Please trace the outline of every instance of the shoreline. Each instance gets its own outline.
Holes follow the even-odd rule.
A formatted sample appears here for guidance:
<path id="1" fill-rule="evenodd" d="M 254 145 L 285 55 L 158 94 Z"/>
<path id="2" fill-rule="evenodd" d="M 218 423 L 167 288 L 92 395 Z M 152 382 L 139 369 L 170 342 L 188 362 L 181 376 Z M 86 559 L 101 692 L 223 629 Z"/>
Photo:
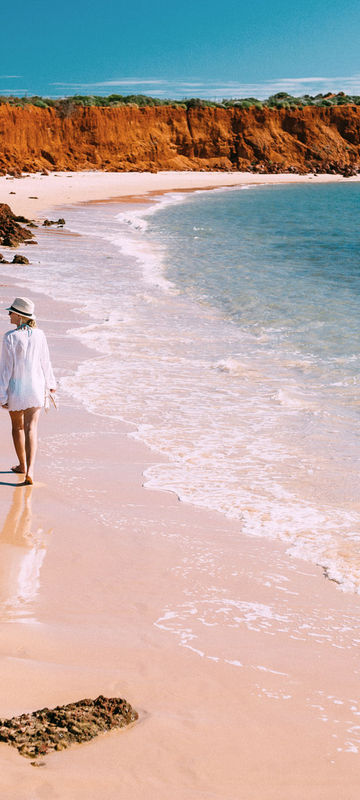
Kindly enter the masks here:
<path id="1" fill-rule="evenodd" d="M 237 187 L 249 185 L 277 185 L 312 182 L 316 184 L 334 182 L 360 182 L 360 175 L 348 178 L 338 175 L 323 174 L 319 175 L 298 175 L 289 173 L 266 175 L 242 172 L 227 173 L 217 172 L 198 172 L 118 173 L 88 172 L 50 173 L 47 177 L 37 173 L 19 178 L 0 176 L 0 196 L 3 202 L 7 202 L 16 214 L 27 216 L 32 219 L 52 208 L 74 203 L 124 200 L 136 197 L 146 199 L 146 195 L 176 191 L 190 191 L 200 189 L 208 190 L 212 189 Z"/>
<path id="2" fill-rule="evenodd" d="M 3 510 L 5 514 L 23 499 L 31 502 L 31 532 L 24 527 L 21 547 L 2 533 L 3 564 L 13 566 L 7 585 L 3 569 L 2 590 L 12 591 L 21 549 L 33 553 L 33 596 L 27 584 L 28 600 L 15 602 L 2 622 L 0 718 L 97 694 L 116 693 L 130 701 L 141 717 L 132 730 L 103 735 L 92 742 L 46 757 L 46 766 L 36 771 L 8 745 L 0 745 L 2 795 L 8 800 L 21 800 L 28 792 L 53 794 L 63 800 L 141 798 L 145 791 L 151 800 L 181 800 L 202 795 L 227 800 L 239 797 L 239 788 L 249 800 L 303 800 L 304 795 L 315 800 L 324 793 L 331 800 L 343 793 L 352 800 L 357 797 L 360 769 L 357 764 L 358 731 L 356 623 L 360 598 L 342 593 L 310 563 L 287 557 L 285 543 L 245 537 L 238 522 L 179 501 L 172 493 L 142 488 L 143 470 L 160 459 L 144 445 L 128 436 L 129 425 L 88 412 L 69 396 L 64 397 L 58 413 L 41 418 L 37 484 L 33 489 L 16 488 L 16 476 L 2 472 Z M 64 374 L 95 354 L 66 333 L 79 323 L 71 306 L 40 295 L 36 299 L 39 319 L 44 319 L 54 365 Z M 227 572 L 229 591 L 239 598 L 238 621 L 224 616 L 223 652 L 215 651 L 211 633 L 216 620 L 200 619 L 207 605 L 201 602 L 208 573 L 216 587 L 216 570 Z M 6 458 L 12 459 L 8 414 L 0 416 Z M 2 301 L 11 302 L 14 289 L 2 285 Z M 186 571 L 191 570 L 194 598 L 189 597 Z M 234 661 L 229 652 L 229 643 L 235 641 L 239 655 Z M 213 562 L 206 563 L 206 551 L 213 552 Z M 183 618 L 179 631 L 172 620 Z"/>

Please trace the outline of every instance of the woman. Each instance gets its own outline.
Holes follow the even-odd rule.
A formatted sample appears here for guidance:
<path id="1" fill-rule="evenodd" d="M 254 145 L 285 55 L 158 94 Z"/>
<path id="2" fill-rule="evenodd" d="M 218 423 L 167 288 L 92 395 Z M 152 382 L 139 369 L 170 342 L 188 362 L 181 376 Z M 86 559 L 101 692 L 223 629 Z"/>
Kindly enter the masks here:
<path id="1" fill-rule="evenodd" d="M 12 434 L 15 450 L 20 463 L 12 468 L 15 473 L 25 474 L 25 484 L 32 484 L 34 477 L 34 465 L 37 448 L 37 429 L 40 412 L 45 403 L 47 392 L 56 392 L 56 384 L 50 360 L 47 342 L 44 332 L 36 327 L 33 302 L 27 298 L 17 297 L 8 310 L 11 323 L 17 328 L 4 334 L 0 370 L 0 404 L 9 411 L 12 424 Z"/>

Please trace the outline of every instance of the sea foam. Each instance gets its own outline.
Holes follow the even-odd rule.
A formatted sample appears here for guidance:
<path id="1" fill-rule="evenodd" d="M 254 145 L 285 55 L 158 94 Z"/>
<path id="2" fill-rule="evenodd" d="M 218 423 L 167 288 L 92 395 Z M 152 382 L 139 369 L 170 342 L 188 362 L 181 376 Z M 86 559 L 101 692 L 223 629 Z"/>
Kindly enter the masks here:
<path id="1" fill-rule="evenodd" d="M 357 504 L 358 448 L 357 428 L 359 359 L 354 348 L 358 308 L 355 295 L 349 300 L 349 281 L 333 288 L 333 277 L 320 283 L 295 236 L 302 186 L 290 198 L 288 186 L 272 193 L 270 188 L 247 192 L 205 192 L 189 195 L 178 193 L 151 199 L 150 204 L 105 204 L 67 208 L 67 224 L 81 236 L 63 238 L 61 250 L 55 237 L 39 230 L 41 263 L 19 273 L 21 282 L 73 303 L 76 296 L 81 324 L 70 332 L 99 353 L 62 380 L 62 388 L 79 398 L 92 412 L 131 422 L 136 429 L 133 435 L 159 454 L 159 462 L 145 472 L 147 488 L 172 490 L 182 499 L 222 513 L 239 522 L 239 529 L 248 535 L 283 539 L 292 554 L 322 565 L 327 576 L 349 590 L 358 591 L 360 584 L 358 561 L 359 509 Z M 259 211 L 269 226 L 252 234 L 253 215 Z M 274 218 L 281 219 L 283 227 L 273 233 Z M 276 245 L 276 256 L 272 262 L 269 255 Z M 331 312 L 318 305 L 320 298 Z M 112 389 L 109 409 L 109 385 Z"/>

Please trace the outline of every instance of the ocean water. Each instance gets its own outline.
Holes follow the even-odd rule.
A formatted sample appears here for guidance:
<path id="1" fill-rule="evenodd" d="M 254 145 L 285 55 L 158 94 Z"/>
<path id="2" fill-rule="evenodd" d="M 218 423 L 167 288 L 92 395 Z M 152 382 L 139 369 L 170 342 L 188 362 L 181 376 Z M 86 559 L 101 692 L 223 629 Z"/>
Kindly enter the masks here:
<path id="1" fill-rule="evenodd" d="M 175 491 L 181 499 L 237 519 L 242 533 L 286 541 L 290 553 L 322 565 L 328 575 L 348 591 L 360 591 L 359 524 L 359 385 L 360 237 L 357 221 L 360 197 L 359 183 L 314 184 L 260 187 L 168 194 L 145 202 L 93 204 L 65 208 L 68 234 L 38 229 L 39 247 L 30 272 L 20 267 L 19 282 L 69 301 L 79 310 L 79 328 L 71 332 L 97 352 L 73 374 L 62 379 L 62 388 L 81 399 L 94 412 L 136 424 L 136 436 L 159 454 L 159 461 L 145 473 L 147 487 Z"/>

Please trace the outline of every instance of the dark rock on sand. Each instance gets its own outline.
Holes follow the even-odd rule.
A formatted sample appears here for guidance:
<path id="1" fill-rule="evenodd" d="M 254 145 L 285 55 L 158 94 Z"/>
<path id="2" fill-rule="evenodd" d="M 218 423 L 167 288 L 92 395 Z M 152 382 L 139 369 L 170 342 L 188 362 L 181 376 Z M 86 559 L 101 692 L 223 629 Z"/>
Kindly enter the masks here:
<path id="1" fill-rule="evenodd" d="M 358 173 L 357 169 L 356 168 L 349 165 L 344 166 L 342 172 L 343 177 L 352 177 L 357 175 Z"/>
<path id="2" fill-rule="evenodd" d="M 24 256 L 19 254 L 16 254 L 13 259 L 12 263 L 15 264 L 30 264 L 30 263 L 27 257 Z"/>
<path id="3" fill-rule="evenodd" d="M 28 229 L 23 227 L 18 223 L 21 222 L 27 224 L 30 222 L 25 217 L 17 216 L 13 213 L 8 205 L 4 203 L 0 203 L 0 244 L 9 247 L 15 247 L 22 242 L 27 242 L 33 238 L 33 233 Z"/>
<path id="4" fill-rule="evenodd" d="M 40 710 L 0 721 L 0 740 L 16 747 L 21 755 L 31 759 L 40 757 L 53 750 L 59 751 L 68 747 L 75 742 L 79 743 L 90 740 L 102 732 L 124 727 L 138 719 L 138 714 L 125 700 L 118 698 L 107 698 L 100 695 L 96 700 L 86 699 L 52 709 L 44 708 Z"/>
<path id="5" fill-rule="evenodd" d="M 3 254 L 0 253 L 0 264 L 6 264 L 10 263 L 8 261 L 4 259 Z"/>
<path id="6" fill-rule="evenodd" d="M 43 226 L 48 227 L 54 225 L 62 226 L 65 225 L 65 219 L 61 218 L 57 219 L 59 220 L 53 220 L 45 219 L 43 223 Z"/>

